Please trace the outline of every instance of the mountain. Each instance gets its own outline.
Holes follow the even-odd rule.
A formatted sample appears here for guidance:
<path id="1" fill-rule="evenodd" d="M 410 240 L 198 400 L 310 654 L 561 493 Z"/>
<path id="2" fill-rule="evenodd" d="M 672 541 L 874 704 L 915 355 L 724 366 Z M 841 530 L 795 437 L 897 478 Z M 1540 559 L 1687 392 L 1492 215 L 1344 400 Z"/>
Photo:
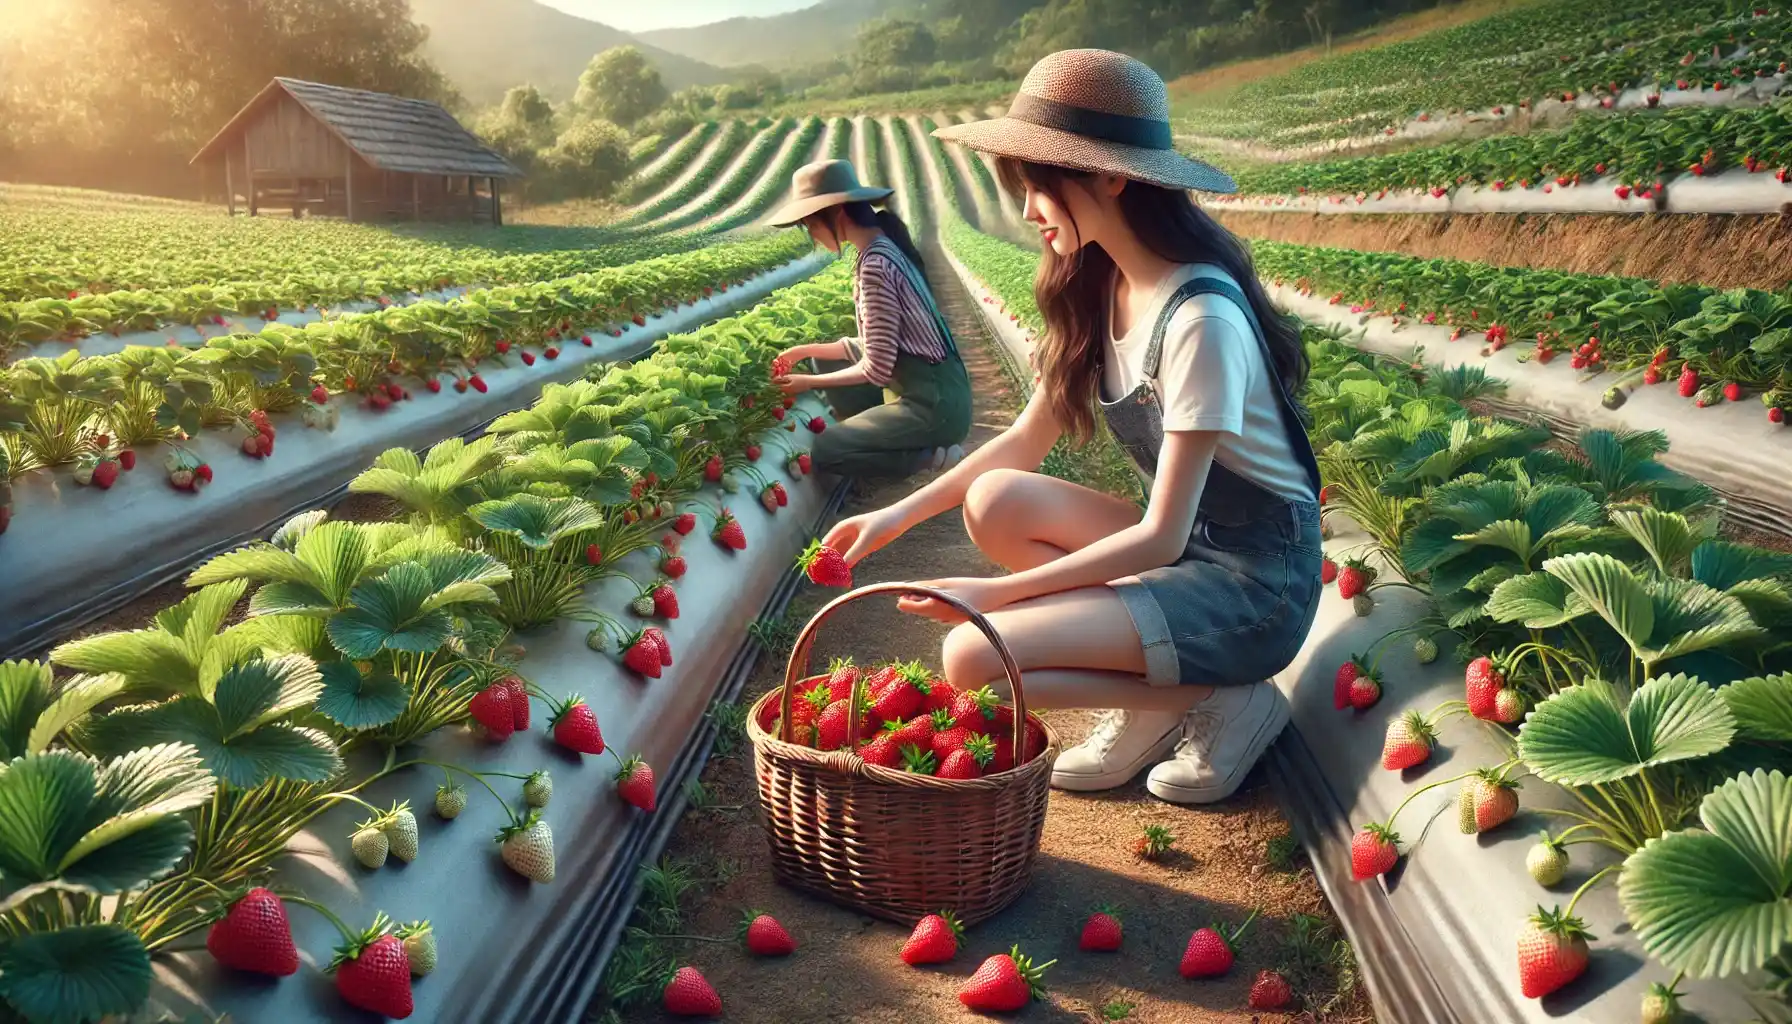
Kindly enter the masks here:
<path id="1" fill-rule="evenodd" d="M 760 64 L 768 67 L 815 64 L 850 51 L 857 31 L 865 23 L 898 8 L 913 6 L 906 0 L 823 0 L 809 8 L 777 15 L 761 17 L 739 17 L 695 27 L 662 29 L 638 33 L 638 38 L 670 52 L 721 67 Z"/>
<path id="2" fill-rule="evenodd" d="M 729 76 L 722 69 L 658 47 L 610 26 L 570 15 L 531 0 L 410 0 L 414 19 L 431 32 L 423 51 L 475 106 L 496 103 L 511 86 L 532 82 L 556 103 L 573 95 L 579 75 L 593 55 L 618 45 L 638 45 L 658 70 L 669 89 L 719 83 Z"/>

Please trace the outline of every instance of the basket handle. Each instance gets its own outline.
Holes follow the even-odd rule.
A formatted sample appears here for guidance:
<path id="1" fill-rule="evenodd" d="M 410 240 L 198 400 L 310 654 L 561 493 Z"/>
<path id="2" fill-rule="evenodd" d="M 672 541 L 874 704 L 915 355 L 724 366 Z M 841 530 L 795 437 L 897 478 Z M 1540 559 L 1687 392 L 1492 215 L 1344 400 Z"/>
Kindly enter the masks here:
<path id="1" fill-rule="evenodd" d="M 799 634 L 791 653 L 780 700 L 780 720 L 778 738 L 786 743 L 791 741 L 791 715 L 796 683 L 807 674 L 811 652 L 818 629 L 838 609 L 866 597 L 881 594 L 927 597 L 947 605 L 966 615 L 971 623 L 990 641 L 1002 664 L 1011 688 L 1014 710 L 1011 739 L 1014 756 L 1017 763 L 1024 759 L 1024 737 L 1026 710 L 1020 671 L 1009 648 L 986 616 L 958 598 L 943 591 L 912 583 L 893 582 L 868 585 L 836 598 L 815 613 Z M 855 754 L 859 743 L 858 729 L 849 729 L 846 751 Z"/>

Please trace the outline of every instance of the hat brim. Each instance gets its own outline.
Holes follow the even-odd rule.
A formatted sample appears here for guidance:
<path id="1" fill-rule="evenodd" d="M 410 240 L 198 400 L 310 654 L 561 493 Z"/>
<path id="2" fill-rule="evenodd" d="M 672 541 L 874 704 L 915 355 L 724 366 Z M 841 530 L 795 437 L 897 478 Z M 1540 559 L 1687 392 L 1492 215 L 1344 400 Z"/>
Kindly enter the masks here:
<path id="1" fill-rule="evenodd" d="M 1102 140 L 1009 117 L 1001 117 L 940 128 L 931 133 L 937 138 L 993 155 L 1099 173 L 1109 173 L 1163 187 L 1226 194 L 1237 193 L 1237 184 L 1227 173 L 1211 165 L 1171 150 L 1146 149 Z"/>
<path id="2" fill-rule="evenodd" d="M 773 226 L 785 226 L 792 225 L 827 208 L 852 202 L 879 202 L 893 195 L 894 189 L 867 186 L 845 192 L 829 193 L 791 201 L 780 208 L 768 218 L 767 223 Z"/>

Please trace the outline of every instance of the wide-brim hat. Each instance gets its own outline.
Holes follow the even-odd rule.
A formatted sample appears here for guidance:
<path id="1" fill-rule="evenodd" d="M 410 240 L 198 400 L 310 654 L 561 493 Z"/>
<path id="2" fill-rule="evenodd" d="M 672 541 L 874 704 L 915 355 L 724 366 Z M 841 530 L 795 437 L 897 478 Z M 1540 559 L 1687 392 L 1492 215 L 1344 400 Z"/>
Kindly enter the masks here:
<path id="1" fill-rule="evenodd" d="M 769 218 L 769 223 L 775 226 L 791 225 L 827 208 L 852 202 L 879 202 L 893 195 L 894 189 L 865 186 L 859 182 L 853 165 L 848 160 L 827 160 L 807 164 L 794 172 L 792 182 L 792 198 Z"/>
<path id="2" fill-rule="evenodd" d="M 1207 163 L 1178 153 L 1173 147 L 1167 89 L 1162 79 L 1147 65 L 1123 54 L 1095 48 L 1058 51 L 1038 61 L 1027 75 L 1006 116 L 936 129 L 932 135 L 985 153 L 1092 172 L 1109 173 L 1163 187 L 1227 194 L 1238 191 L 1230 175 Z"/>

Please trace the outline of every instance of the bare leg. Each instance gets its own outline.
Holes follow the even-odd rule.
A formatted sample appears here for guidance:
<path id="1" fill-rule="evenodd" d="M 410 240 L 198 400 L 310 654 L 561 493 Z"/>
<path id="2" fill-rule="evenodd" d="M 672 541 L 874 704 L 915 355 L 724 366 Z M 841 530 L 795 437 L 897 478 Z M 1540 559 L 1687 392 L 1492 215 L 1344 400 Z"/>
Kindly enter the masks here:
<path id="1" fill-rule="evenodd" d="M 970 486 L 962 510 L 969 536 L 988 557 L 1014 572 L 1034 568 L 1140 522 L 1141 512 L 1133 503 L 1056 478 L 1002 468 L 982 475 Z"/>

